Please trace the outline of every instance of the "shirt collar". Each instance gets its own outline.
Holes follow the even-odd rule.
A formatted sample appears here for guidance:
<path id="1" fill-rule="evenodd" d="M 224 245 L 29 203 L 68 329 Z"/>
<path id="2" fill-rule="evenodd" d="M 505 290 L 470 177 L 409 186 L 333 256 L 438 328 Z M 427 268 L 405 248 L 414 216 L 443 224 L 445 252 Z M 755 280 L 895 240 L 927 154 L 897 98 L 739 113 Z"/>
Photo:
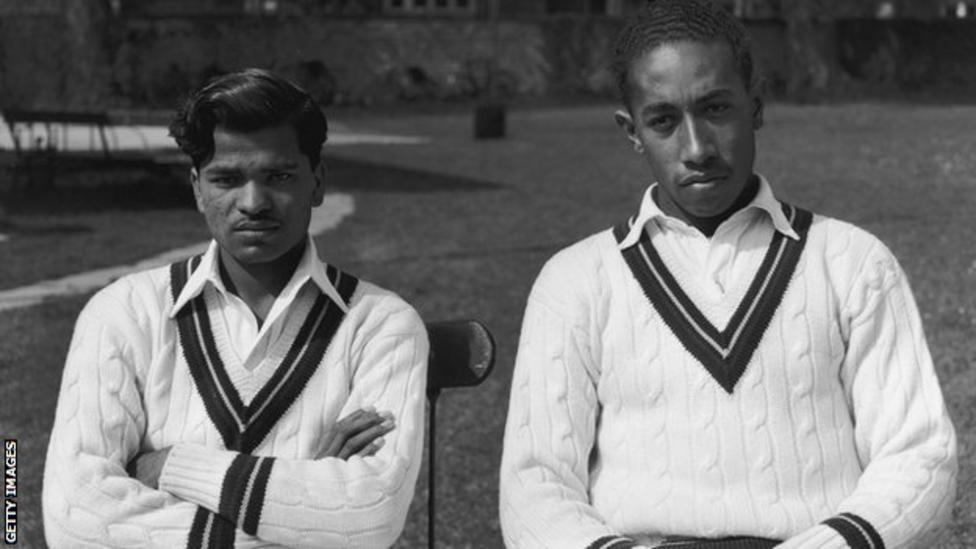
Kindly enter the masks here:
<path id="1" fill-rule="evenodd" d="M 766 212 L 776 230 L 795 240 L 799 240 L 799 235 L 794 231 L 790 222 L 783 211 L 781 203 L 776 199 L 768 182 L 763 176 L 757 174 L 759 181 L 759 188 L 754 198 L 744 207 L 740 211 L 758 209 Z M 621 249 L 625 249 L 637 243 L 644 228 L 653 219 L 677 220 L 661 210 L 653 198 L 653 191 L 658 183 L 654 183 L 645 190 L 638 213 L 625 237 L 617 246 Z"/>
<path id="2" fill-rule="evenodd" d="M 294 273 L 277 298 L 285 299 L 289 302 L 293 300 L 303 286 L 310 280 L 327 296 L 339 306 L 342 311 L 348 313 L 348 306 L 327 276 L 326 266 L 318 257 L 317 249 L 313 239 L 309 236 L 306 241 L 306 247 Z M 228 291 L 219 273 L 219 247 L 215 240 L 212 240 L 200 263 L 189 278 L 175 301 L 169 316 L 173 318 L 189 301 L 200 295 L 208 283 L 222 294 L 227 294 Z"/>

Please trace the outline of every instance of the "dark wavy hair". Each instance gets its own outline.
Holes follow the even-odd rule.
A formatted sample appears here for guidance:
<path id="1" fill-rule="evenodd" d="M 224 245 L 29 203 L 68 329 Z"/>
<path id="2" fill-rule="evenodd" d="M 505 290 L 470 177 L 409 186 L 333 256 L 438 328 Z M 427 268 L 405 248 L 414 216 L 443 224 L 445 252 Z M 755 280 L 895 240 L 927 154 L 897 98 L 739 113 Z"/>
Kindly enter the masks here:
<path id="1" fill-rule="evenodd" d="M 628 106 L 630 97 L 629 72 L 634 61 L 639 57 L 663 44 L 686 40 L 701 42 L 720 40 L 729 44 L 739 73 L 748 90 L 754 90 L 756 85 L 750 41 L 743 25 L 732 13 L 709 0 L 651 0 L 646 7 L 626 23 L 614 42 L 611 68 L 624 104 Z"/>
<path id="2" fill-rule="evenodd" d="M 322 146 L 327 138 L 327 121 L 319 106 L 307 92 L 293 82 L 265 70 L 251 68 L 213 78 L 191 93 L 179 110 L 169 127 L 169 132 L 181 150 L 191 158 L 194 167 L 198 168 L 212 157 L 214 150 L 214 129 L 219 126 L 232 131 L 249 132 L 287 124 L 295 127 L 299 148 L 308 158 L 313 169 L 319 165 Z"/>

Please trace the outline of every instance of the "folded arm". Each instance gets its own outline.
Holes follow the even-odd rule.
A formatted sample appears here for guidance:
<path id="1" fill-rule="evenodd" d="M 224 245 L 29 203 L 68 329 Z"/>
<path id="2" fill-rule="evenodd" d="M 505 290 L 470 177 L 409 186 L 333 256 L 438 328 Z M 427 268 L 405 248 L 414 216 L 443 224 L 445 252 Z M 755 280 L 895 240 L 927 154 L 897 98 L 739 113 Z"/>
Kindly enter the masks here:
<path id="1" fill-rule="evenodd" d="M 127 474 L 125 466 L 138 451 L 146 421 L 136 380 L 136 363 L 140 360 L 138 346 L 132 343 L 144 339 L 124 303 L 104 291 L 91 299 L 79 317 L 65 366 L 56 415 L 46 461 L 43 491 L 43 507 L 45 534 L 50 547 L 118 547 L 179 546 L 184 544 L 196 506 L 144 485 Z"/>
<path id="2" fill-rule="evenodd" d="M 235 523 L 242 531 L 265 541 L 293 547 L 376 547 L 392 545 L 402 529 L 416 481 L 422 449 L 427 347 L 426 333 L 422 322 L 411 309 L 404 307 L 377 315 L 377 326 L 366 327 L 361 352 L 352 352 L 354 373 L 352 388 L 343 416 L 350 414 L 363 402 L 392 413 L 397 427 L 385 435 L 383 444 L 374 455 L 312 459 L 289 459 L 249 455 L 191 444 L 173 445 L 160 478 L 160 489 L 206 508 Z"/>

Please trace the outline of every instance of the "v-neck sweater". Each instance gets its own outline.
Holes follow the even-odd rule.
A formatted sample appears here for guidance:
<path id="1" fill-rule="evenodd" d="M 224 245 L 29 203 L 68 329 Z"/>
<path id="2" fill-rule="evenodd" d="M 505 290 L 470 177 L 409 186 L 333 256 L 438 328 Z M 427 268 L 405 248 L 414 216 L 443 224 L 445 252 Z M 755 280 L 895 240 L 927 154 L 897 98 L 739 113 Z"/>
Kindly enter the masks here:
<path id="1" fill-rule="evenodd" d="M 177 320 L 173 315 L 172 269 L 165 267 L 126 276 L 94 295 L 79 316 L 66 363 L 46 465 L 43 502 L 46 537 L 51 547 L 194 547 L 191 534 L 199 518 L 214 515 L 230 520 L 234 547 L 383 547 L 392 545 L 401 532 L 412 497 L 422 455 L 424 401 L 428 347 L 425 328 L 417 313 L 395 294 L 360 280 L 345 304 L 318 292 L 319 300 L 299 298 L 261 364 L 252 372 L 242 368 L 218 327 L 223 318 L 212 294 L 200 294 L 211 331 L 200 338 L 211 342 L 233 389 L 245 406 L 253 400 L 257 388 L 275 379 L 270 377 L 294 343 L 314 307 L 337 313 L 328 346 L 297 386 L 288 379 L 277 379 L 294 400 L 272 401 L 260 436 L 251 441 L 253 448 L 229 448 L 227 435 L 214 420 L 211 399 L 205 399 L 188 361 Z M 356 410 L 370 406 L 391 412 L 397 424 L 375 456 L 344 460 L 322 456 L 335 434 L 335 422 Z M 126 464 L 139 453 L 172 447 L 155 491 L 125 474 Z M 210 526 L 196 534 L 214 531 Z"/>
<path id="2" fill-rule="evenodd" d="M 886 547 L 914 546 L 949 516 L 957 473 L 955 438 L 906 277 L 890 251 L 872 235 L 849 224 L 817 215 L 804 238 L 804 247 L 779 303 L 743 372 L 729 393 L 690 351 L 650 300 L 629 266 L 611 229 L 564 249 L 548 261 L 535 282 L 527 304 L 512 383 L 501 470 L 500 519 L 507 547 L 629 547 L 659 543 L 671 535 L 705 538 L 751 536 L 785 541 L 782 547 L 875 547 L 867 542 L 880 538 Z M 698 286 L 695 269 L 662 245 L 663 262 L 703 316 L 721 330 L 733 315 L 757 272 L 729 284 L 740 290 L 717 296 Z"/>

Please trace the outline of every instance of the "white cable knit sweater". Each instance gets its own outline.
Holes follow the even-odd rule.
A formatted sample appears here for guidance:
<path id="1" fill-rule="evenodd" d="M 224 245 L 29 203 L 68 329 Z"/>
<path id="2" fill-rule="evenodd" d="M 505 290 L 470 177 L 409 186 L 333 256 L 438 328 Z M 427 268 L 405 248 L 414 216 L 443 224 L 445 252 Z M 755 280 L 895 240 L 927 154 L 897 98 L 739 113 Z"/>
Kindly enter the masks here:
<path id="1" fill-rule="evenodd" d="M 527 305 L 513 380 L 501 471 L 500 517 L 508 548 L 632 547 L 636 544 L 652 545 L 674 535 L 710 538 L 753 536 L 785 541 L 781 547 L 800 548 L 924 546 L 924 535 L 949 516 L 955 491 L 956 443 L 908 283 L 892 254 L 876 238 L 846 223 L 815 215 L 803 250 L 781 301 L 732 391 L 728 392 L 677 337 L 630 270 L 612 231 L 601 232 L 560 252 L 547 263 L 536 281 Z M 749 281 L 733 281 L 728 296 L 717 296 L 700 285 L 697 271 L 674 245 L 657 247 L 661 258 L 707 321 L 723 328 L 745 294 Z M 656 243 L 667 237 L 667 223 L 650 222 Z M 769 214 L 752 209 L 769 236 L 774 231 Z M 646 214 L 648 195 L 638 225 L 657 216 Z"/>
<path id="2" fill-rule="evenodd" d="M 395 295 L 362 280 L 348 301 L 348 312 L 332 317 L 338 324 L 319 363 L 295 361 L 294 371 L 310 374 L 293 399 L 264 401 L 268 414 L 254 408 L 255 389 L 271 378 L 281 393 L 295 392 L 295 376 L 270 377 L 298 335 L 313 301 L 296 302 L 300 314 L 290 315 L 278 341 L 269 345 L 267 362 L 249 372 L 240 367 L 226 347 L 213 299 L 206 300 L 215 343 L 235 391 L 216 383 L 210 386 L 243 399 L 236 412 L 258 424 L 259 436 L 242 435 L 237 450 L 228 450 L 227 434 L 214 423 L 213 399 L 205 403 L 198 383 L 191 374 L 176 323 L 169 317 L 173 304 L 170 269 L 162 268 L 127 276 L 94 295 L 80 315 L 67 359 L 46 465 L 43 499 L 46 536 L 51 547 L 187 547 L 191 528 L 203 537 L 189 546 L 230 545 L 227 531 L 212 539 L 217 520 L 226 520 L 236 547 L 383 547 L 392 545 L 402 529 L 421 462 L 427 349 L 426 329 L 415 311 Z M 376 456 L 316 459 L 330 441 L 337 420 L 366 405 L 392 412 L 397 423 Z M 125 465 L 138 453 L 168 447 L 173 446 L 160 479 L 160 490 L 152 490 L 126 474 Z M 327 313 L 338 308 L 321 294 Z"/>

